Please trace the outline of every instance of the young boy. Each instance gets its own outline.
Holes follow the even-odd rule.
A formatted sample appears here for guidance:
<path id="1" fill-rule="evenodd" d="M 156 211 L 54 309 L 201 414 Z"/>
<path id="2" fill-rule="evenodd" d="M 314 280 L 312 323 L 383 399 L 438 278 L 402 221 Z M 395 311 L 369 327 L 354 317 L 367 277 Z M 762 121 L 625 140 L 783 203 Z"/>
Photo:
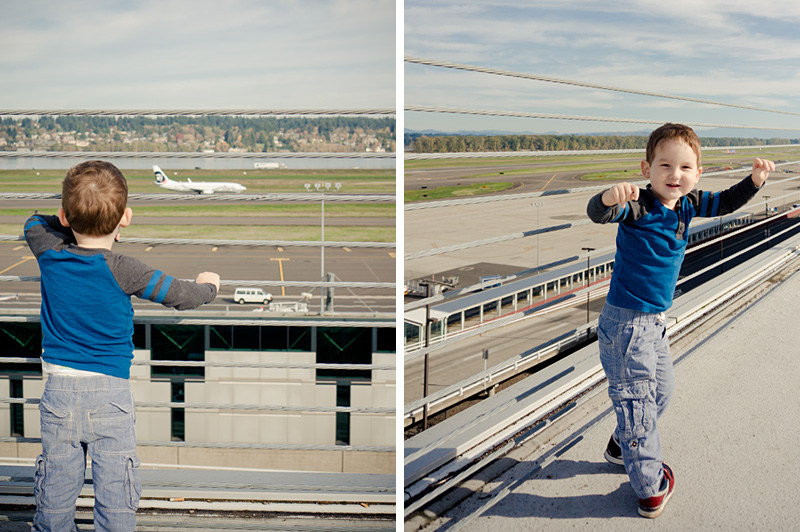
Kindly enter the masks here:
<path id="1" fill-rule="evenodd" d="M 193 283 L 173 278 L 134 259 L 110 251 L 121 229 L 131 224 L 132 210 L 126 207 L 128 190 L 124 176 L 112 163 L 91 160 L 71 168 L 62 184 L 62 205 L 57 216 L 33 215 L 25 224 L 25 239 L 38 261 L 41 277 L 42 367 L 47 380 L 40 404 L 42 453 L 37 459 L 34 486 L 36 505 L 33 530 L 75 531 L 75 504 L 84 482 L 87 451 L 92 459 L 92 474 L 95 497 L 94 530 L 133 531 L 140 492 L 134 428 L 134 404 L 128 380 L 133 350 L 132 295 L 178 309 L 191 309 L 214 300 L 219 288 L 219 275 L 205 271 Z"/>
<path id="2" fill-rule="evenodd" d="M 670 306 L 684 255 L 687 229 L 694 216 L 713 217 L 732 213 L 750 200 L 766 180 L 774 165 L 770 160 L 755 159 L 751 175 L 729 189 L 718 193 L 700 192 L 695 189 L 702 171 L 700 141 L 691 128 L 676 124 L 665 124 L 651 133 L 646 149 L 646 160 L 641 162 L 642 174 L 651 181 L 647 188 L 642 190 L 628 183 L 619 183 L 590 200 L 586 213 L 596 223 L 618 222 L 615 264 L 607 300 L 599 318 L 598 333 L 601 362 L 608 378 L 609 394 L 617 416 L 617 425 L 604 454 L 608 461 L 625 466 L 632 486 L 639 499 L 639 515 L 654 518 L 660 514 L 673 492 L 675 480 L 672 470 L 663 461 L 657 422 L 670 400 L 674 381 L 672 362 L 667 339 L 664 313 Z"/>

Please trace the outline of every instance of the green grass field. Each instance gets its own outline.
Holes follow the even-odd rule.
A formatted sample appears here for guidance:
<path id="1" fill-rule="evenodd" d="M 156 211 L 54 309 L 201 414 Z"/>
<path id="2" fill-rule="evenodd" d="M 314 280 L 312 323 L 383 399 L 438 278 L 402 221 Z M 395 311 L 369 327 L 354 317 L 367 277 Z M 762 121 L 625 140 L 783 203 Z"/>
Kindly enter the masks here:
<path id="1" fill-rule="evenodd" d="M 473 184 L 461 186 L 441 187 L 430 189 L 406 191 L 404 194 L 404 200 L 409 203 L 416 201 L 435 199 L 466 197 L 507 190 L 513 187 L 513 183 L 507 182 L 495 183 Z"/>
<path id="2" fill-rule="evenodd" d="M 320 182 L 341 183 L 340 193 L 395 194 L 395 170 L 335 170 L 305 171 L 301 172 L 285 170 L 173 170 L 162 168 L 171 179 L 183 181 L 188 178 L 194 181 L 231 181 L 239 183 L 247 187 L 246 193 L 260 194 L 265 193 L 301 193 L 306 192 L 304 185 Z M 0 192 L 60 192 L 60 183 L 67 172 L 61 170 L 0 170 Z M 152 170 L 123 170 L 131 193 L 173 193 L 156 187 Z"/>
<path id="3" fill-rule="evenodd" d="M 134 212 L 134 223 L 123 231 L 123 237 L 154 238 L 190 238 L 256 240 L 320 240 L 320 227 L 291 225 L 291 220 L 287 220 L 287 225 L 269 226 L 247 224 L 248 218 L 265 218 L 320 217 L 321 211 L 320 201 L 305 203 L 218 205 L 209 202 L 185 203 L 178 205 L 137 206 L 136 201 L 129 203 Z M 395 194 L 395 172 L 391 170 L 343 170 L 294 172 L 285 170 L 232 171 L 228 170 L 164 170 L 171 179 L 199 181 L 233 181 L 245 185 L 248 193 L 306 193 L 304 184 L 320 182 L 343 183 L 339 193 Z M 62 180 L 67 172 L 60 170 L 1 170 L 0 175 L 0 192 L 43 192 L 60 193 Z M 395 226 L 335 226 L 326 224 L 325 237 L 327 241 L 364 241 L 393 242 L 395 238 Z M 325 202 L 325 218 L 354 217 L 395 218 L 396 204 L 372 203 L 343 203 Z M 172 193 L 154 185 L 152 170 L 124 170 L 131 193 Z M 201 225 L 178 224 L 169 226 L 136 224 L 144 216 L 205 217 L 209 223 Z M 0 216 L 28 216 L 34 212 L 30 209 L 7 208 L 0 210 Z M 241 225 L 214 225 L 214 218 L 241 218 Z M 21 227 L 9 224 L 0 224 L 2 234 L 20 234 Z M 39 211 L 46 214 L 55 214 L 55 208 L 44 208 Z"/>
<path id="4" fill-rule="evenodd" d="M 508 178 L 521 175 L 542 174 L 552 174 L 558 172 L 568 172 L 583 173 L 581 179 L 591 181 L 618 181 L 624 179 L 643 179 L 640 167 L 640 163 L 644 155 L 644 151 L 640 154 L 576 155 L 512 158 L 504 157 L 473 159 L 451 159 L 411 160 L 404 163 L 404 169 L 477 168 L 502 164 L 520 167 L 500 172 L 463 174 L 464 179 Z M 703 167 L 723 166 L 740 164 L 749 166 L 754 158 L 768 158 L 774 161 L 800 161 L 800 145 L 788 147 L 777 147 L 767 146 L 755 148 L 737 149 L 735 154 L 728 154 L 724 148 L 716 148 L 703 151 L 702 161 Z M 423 200 L 453 198 L 469 195 L 501 191 L 512 187 L 511 183 L 488 183 L 458 187 L 440 187 L 428 190 L 406 191 L 404 196 L 407 203 Z M 543 163 L 575 163 L 562 166 L 535 166 Z M 619 170 L 620 166 L 629 166 L 628 170 Z M 491 188 L 495 185 L 500 185 L 495 189 Z"/>

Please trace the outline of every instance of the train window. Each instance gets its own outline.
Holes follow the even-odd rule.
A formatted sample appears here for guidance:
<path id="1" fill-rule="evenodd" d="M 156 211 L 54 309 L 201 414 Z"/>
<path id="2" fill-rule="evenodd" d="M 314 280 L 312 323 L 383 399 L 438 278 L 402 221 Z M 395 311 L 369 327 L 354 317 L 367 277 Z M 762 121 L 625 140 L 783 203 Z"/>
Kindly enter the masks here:
<path id="1" fill-rule="evenodd" d="M 450 315 L 447 319 L 447 331 L 456 331 L 461 330 L 461 313 Z"/>

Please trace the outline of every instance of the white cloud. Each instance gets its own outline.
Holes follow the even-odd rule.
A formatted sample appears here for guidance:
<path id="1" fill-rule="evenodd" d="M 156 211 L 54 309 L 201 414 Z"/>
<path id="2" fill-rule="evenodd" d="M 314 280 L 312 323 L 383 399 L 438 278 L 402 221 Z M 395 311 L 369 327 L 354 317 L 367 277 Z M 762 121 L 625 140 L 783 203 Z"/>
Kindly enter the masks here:
<path id="1" fill-rule="evenodd" d="M 6 1 L 0 4 L 0 14 L 9 30 L 0 34 L 0 92 L 5 107 L 134 107 L 138 106 L 201 107 L 388 107 L 395 102 L 395 3 L 389 0 L 261 1 L 251 0 L 143 1 L 134 3 L 85 0 L 66 3 Z"/>
<path id="2" fill-rule="evenodd" d="M 756 6 L 750 2 L 713 0 L 701 3 L 688 0 L 669 2 L 650 0 L 625 0 L 609 4 L 585 0 L 568 0 L 556 3 L 541 0 L 492 2 L 479 0 L 437 3 L 432 9 L 420 0 L 406 1 L 406 54 L 592 83 L 754 106 L 762 106 L 800 112 L 795 94 L 800 75 L 800 41 L 794 25 L 800 20 L 800 3 L 779 1 Z M 629 116 L 631 112 L 672 111 L 690 117 L 682 121 L 729 122 L 719 108 L 644 97 L 601 97 L 599 92 L 557 85 L 544 89 L 541 82 L 517 80 L 515 84 L 487 74 L 471 74 L 469 78 L 439 68 L 441 76 L 421 75 L 435 67 L 406 67 L 406 103 L 498 109 L 501 100 L 508 110 L 520 110 L 530 104 L 541 107 L 530 111 L 573 114 Z M 780 115 L 751 112 L 740 119 L 750 123 L 780 120 Z M 434 91 L 425 86 L 432 78 L 437 81 Z M 407 126 L 413 129 L 416 118 L 410 120 Z M 607 123 L 596 127 L 608 131 Z"/>

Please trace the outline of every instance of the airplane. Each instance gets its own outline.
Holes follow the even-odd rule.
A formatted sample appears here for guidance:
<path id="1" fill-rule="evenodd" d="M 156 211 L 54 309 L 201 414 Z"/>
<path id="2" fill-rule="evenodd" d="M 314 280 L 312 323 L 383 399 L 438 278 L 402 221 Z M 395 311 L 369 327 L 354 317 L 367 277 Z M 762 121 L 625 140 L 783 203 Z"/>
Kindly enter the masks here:
<path id="1" fill-rule="evenodd" d="M 237 193 L 246 190 L 246 187 L 237 183 L 229 182 L 193 182 L 189 178 L 187 182 L 179 181 L 172 181 L 166 175 L 158 166 L 153 165 L 153 169 L 155 176 L 155 184 L 160 187 L 170 190 L 185 192 L 195 192 L 199 194 L 211 194 L 219 192 Z"/>

